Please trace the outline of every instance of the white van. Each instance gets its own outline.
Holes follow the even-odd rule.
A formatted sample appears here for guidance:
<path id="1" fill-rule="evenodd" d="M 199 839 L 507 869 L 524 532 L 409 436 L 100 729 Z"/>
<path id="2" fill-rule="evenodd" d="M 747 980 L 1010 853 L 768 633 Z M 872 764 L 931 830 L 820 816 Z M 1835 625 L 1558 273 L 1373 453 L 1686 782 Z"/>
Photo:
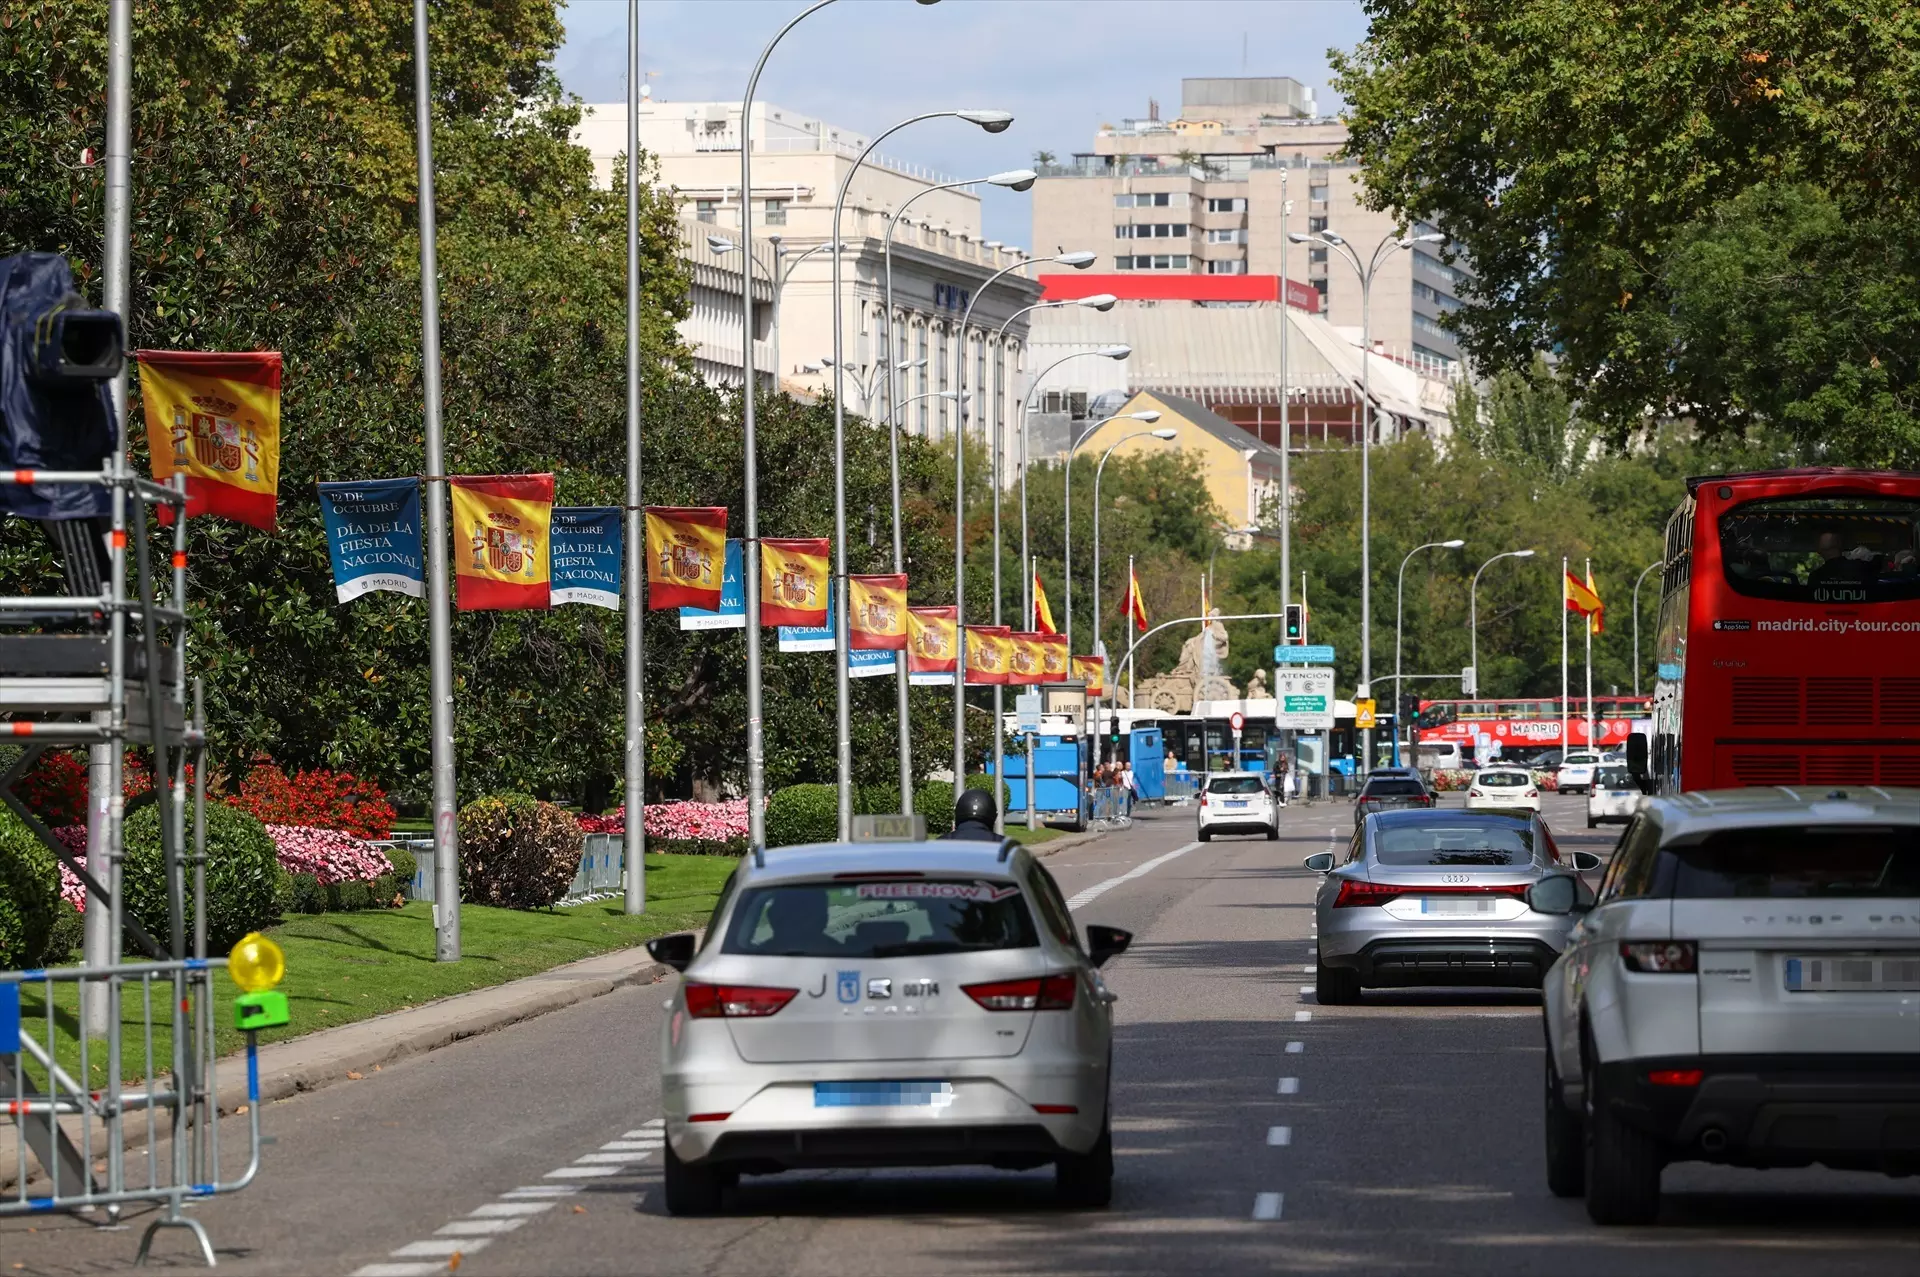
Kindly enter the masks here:
<path id="1" fill-rule="evenodd" d="M 1415 753 L 1416 765 L 1421 771 L 1448 770 L 1460 769 L 1467 765 L 1461 743 L 1456 741 L 1424 742 L 1417 745 Z"/>

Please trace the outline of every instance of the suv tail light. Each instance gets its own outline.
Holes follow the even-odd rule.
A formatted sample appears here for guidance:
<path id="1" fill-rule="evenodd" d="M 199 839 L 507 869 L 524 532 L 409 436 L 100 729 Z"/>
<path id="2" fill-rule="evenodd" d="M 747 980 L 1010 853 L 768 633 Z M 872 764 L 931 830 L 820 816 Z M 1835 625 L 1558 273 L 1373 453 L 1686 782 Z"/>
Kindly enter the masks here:
<path id="1" fill-rule="evenodd" d="M 1697 943 L 1692 941 L 1652 941 L 1648 942 L 1621 942 L 1619 949 L 1621 956 L 1629 970 L 1646 973 L 1692 974 L 1697 969 Z"/>
<path id="2" fill-rule="evenodd" d="M 1333 907 L 1360 907 L 1379 906 L 1404 896 L 1428 897 L 1439 896 L 1501 896 L 1523 898 L 1529 884 L 1501 884 L 1482 886 L 1385 884 L 1348 880 L 1343 881 Z"/>
<path id="3" fill-rule="evenodd" d="M 688 982 L 682 987 L 687 1012 L 691 1018 L 757 1018 L 775 1014 L 797 995 L 798 989 Z"/>
<path id="4" fill-rule="evenodd" d="M 1070 1010 L 1074 1003 L 1077 980 L 1071 973 L 962 986 L 964 990 L 978 1005 L 990 1011 Z"/>

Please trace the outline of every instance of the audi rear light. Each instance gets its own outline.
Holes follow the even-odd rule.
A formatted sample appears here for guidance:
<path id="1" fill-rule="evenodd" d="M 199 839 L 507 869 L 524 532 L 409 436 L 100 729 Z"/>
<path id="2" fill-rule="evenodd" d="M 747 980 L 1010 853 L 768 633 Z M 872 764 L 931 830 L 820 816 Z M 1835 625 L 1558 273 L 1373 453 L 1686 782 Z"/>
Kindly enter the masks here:
<path id="1" fill-rule="evenodd" d="M 962 986 L 964 990 L 981 1008 L 991 1011 L 1070 1010 L 1074 1003 L 1077 980 L 1071 973 Z"/>
<path id="2" fill-rule="evenodd" d="M 797 995 L 798 989 L 689 982 L 682 987 L 687 1012 L 691 1018 L 757 1018 L 774 1015 Z"/>
<path id="3" fill-rule="evenodd" d="M 1471 896 L 1500 896 L 1523 898 L 1529 884 L 1499 884 L 1482 886 L 1386 884 L 1349 880 L 1343 881 L 1333 907 L 1365 907 L 1380 906 L 1400 897 Z"/>
<path id="4" fill-rule="evenodd" d="M 1620 942 L 1619 951 L 1629 970 L 1644 973 L 1691 974 L 1697 969 L 1697 943 L 1692 941 L 1652 941 L 1648 942 Z"/>

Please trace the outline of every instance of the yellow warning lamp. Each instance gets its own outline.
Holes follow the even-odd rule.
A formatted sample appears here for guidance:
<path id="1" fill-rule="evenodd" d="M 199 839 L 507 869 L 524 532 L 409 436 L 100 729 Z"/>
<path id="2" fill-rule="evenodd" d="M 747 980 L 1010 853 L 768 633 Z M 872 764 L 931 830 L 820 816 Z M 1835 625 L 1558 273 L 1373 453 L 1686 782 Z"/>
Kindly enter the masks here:
<path id="1" fill-rule="evenodd" d="M 243 937 L 229 953 L 228 974 L 243 991 L 234 1004 L 236 1027 L 248 1031 L 288 1024 L 290 1017 L 286 996 L 274 989 L 285 976 L 285 957 L 277 943 L 255 931 Z"/>

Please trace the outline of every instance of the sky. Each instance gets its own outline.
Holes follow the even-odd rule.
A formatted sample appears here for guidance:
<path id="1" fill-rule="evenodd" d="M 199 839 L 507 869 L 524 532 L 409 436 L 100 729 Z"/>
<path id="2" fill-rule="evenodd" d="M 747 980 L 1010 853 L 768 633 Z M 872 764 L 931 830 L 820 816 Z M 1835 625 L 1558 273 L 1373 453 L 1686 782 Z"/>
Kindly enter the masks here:
<path id="1" fill-rule="evenodd" d="M 888 140 L 882 152 L 963 179 L 1030 165 L 1037 150 L 1065 157 L 1091 149 L 1099 125 L 1147 115 L 1149 98 L 1158 99 L 1163 120 L 1178 116 L 1182 77 L 1289 74 L 1314 89 L 1322 112 L 1337 110 L 1340 100 L 1328 85 L 1327 49 L 1353 47 L 1366 33 L 1360 0 L 947 0 L 927 8 L 908 0 L 840 0 L 800 23 L 777 47 L 760 82 L 759 99 L 871 136 L 906 117 L 931 110 L 983 107 L 1013 111 L 1015 125 L 997 136 L 956 120 L 927 121 Z M 740 100 L 754 60 L 780 26 L 805 8 L 804 0 L 641 0 L 641 59 L 657 101 Z M 625 101 L 627 0 L 568 0 L 562 14 L 568 35 L 555 64 L 564 87 L 589 102 Z M 987 187 L 982 194 L 985 238 L 1032 248 L 1028 196 Z"/>

